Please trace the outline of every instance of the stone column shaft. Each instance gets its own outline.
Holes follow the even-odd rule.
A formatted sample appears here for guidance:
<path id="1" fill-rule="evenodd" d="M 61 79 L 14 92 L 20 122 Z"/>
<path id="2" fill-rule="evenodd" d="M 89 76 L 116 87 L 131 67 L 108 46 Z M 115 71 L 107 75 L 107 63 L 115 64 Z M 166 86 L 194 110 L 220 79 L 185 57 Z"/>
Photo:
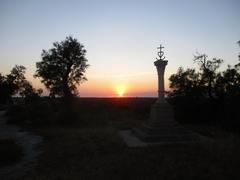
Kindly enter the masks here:
<path id="1" fill-rule="evenodd" d="M 159 101 L 164 100 L 164 95 L 165 91 L 164 86 L 164 76 L 165 68 L 167 64 L 168 61 L 162 60 L 158 60 L 154 62 L 155 67 L 156 66 L 158 74 L 158 99 Z"/>

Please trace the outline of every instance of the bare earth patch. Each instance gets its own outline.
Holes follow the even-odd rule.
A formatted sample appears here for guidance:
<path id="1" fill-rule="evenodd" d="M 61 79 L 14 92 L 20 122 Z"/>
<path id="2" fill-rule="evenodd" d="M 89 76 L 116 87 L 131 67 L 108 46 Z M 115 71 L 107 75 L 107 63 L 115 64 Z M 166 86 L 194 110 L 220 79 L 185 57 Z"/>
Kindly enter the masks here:
<path id="1" fill-rule="evenodd" d="M 16 179 L 22 177 L 27 172 L 35 165 L 36 161 L 36 159 L 40 153 L 41 151 L 36 147 L 42 142 L 42 138 L 29 132 L 22 131 L 21 128 L 13 125 L 7 125 L 6 122 L 6 117 L 4 117 L 4 113 L 5 112 L 1 111 L 0 118 L 0 139 L 1 145 L 3 145 L 7 143 L 8 148 L 10 148 L 9 150 L 5 149 L 6 147 L 2 148 L 1 152 L 5 150 L 4 149 L 8 152 L 4 158 L 7 163 L 3 164 L 1 162 L 0 173 L 0 179 Z M 12 162 L 11 158 L 14 158 L 15 162 Z M 5 154 L 1 154 L 2 157 Z"/>

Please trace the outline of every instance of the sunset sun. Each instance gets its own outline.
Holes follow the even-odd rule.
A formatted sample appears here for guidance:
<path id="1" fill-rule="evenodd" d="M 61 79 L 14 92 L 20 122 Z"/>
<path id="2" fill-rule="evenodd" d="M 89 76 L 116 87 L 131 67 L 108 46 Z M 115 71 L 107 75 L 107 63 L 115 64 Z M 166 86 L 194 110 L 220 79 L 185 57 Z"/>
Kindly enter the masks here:
<path id="1" fill-rule="evenodd" d="M 117 95 L 120 97 L 123 97 L 126 91 L 126 86 L 124 85 L 117 85 L 116 88 Z"/>

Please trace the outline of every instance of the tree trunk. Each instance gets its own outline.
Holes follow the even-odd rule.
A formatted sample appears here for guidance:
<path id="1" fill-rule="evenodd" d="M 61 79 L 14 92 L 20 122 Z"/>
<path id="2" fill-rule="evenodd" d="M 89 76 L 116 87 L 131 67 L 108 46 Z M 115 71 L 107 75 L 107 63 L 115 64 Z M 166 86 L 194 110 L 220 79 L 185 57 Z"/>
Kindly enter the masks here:
<path id="1" fill-rule="evenodd" d="M 210 99 L 214 98 L 213 97 L 212 92 L 212 78 L 209 78 L 208 87 L 208 94 Z"/>
<path id="2" fill-rule="evenodd" d="M 68 75 L 66 75 L 63 80 L 63 96 L 64 98 L 68 98 L 72 97 L 72 94 L 68 84 Z"/>

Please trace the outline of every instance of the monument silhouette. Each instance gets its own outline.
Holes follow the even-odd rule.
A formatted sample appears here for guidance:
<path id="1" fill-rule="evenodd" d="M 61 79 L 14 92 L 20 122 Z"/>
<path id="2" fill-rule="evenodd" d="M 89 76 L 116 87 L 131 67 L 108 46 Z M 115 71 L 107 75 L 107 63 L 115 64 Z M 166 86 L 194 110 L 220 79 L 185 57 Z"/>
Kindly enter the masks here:
<path id="1" fill-rule="evenodd" d="M 156 102 L 151 106 L 150 116 L 146 123 L 145 123 L 139 128 L 135 128 L 130 131 L 120 132 L 120 134 L 129 146 L 142 146 L 150 144 L 152 145 L 157 144 L 179 143 L 192 142 L 197 140 L 198 136 L 191 131 L 188 130 L 179 124 L 174 120 L 174 114 L 173 107 L 166 101 L 165 96 L 164 81 L 164 77 L 165 69 L 168 63 L 168 62 L 165 58 L 163 50 L 164 47 L 161 45 L 158 47 L 159 51 L 157 60 L 153 63 L 156 67 L 158 75 L 158 98 Z"/>

